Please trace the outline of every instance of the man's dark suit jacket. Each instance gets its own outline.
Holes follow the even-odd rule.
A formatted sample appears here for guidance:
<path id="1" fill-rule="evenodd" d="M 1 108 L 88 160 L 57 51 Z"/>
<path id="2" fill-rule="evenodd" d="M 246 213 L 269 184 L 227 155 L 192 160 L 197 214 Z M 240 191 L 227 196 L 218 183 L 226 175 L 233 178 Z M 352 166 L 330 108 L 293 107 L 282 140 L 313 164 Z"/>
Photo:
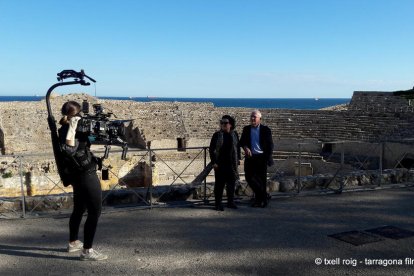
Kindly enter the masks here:
<path id="1" fill-rule="evenodd" d="M 270 128 L 262 124 L 260 124 L 260 128 L 259 139 L 260 146 L 263 151 L 263 153 L 266 158 L 268 165 L 270 166 L 274 163 L 272 155 L 274 146 L 271 132 Z M 252 126 L 248 125 L 243 128 L 243 130 L 240 141 L 240 147 L 248 147 L 251 151 L 251 130 Z"/>

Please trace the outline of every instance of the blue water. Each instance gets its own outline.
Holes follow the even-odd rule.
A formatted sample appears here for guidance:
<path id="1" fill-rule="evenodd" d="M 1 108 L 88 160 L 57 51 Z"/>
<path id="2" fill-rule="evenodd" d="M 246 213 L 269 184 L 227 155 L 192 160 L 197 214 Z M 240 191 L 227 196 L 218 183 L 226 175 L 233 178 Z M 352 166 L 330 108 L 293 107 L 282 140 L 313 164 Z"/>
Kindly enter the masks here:
<path id="1" fill-rule="evenodd" d="M 256 108 L 260 109 L 265 108 L 301 109 L 317 109 L 351 102 L 349 98 L 322 98 L 318 99 L 310 98 L 260 98 L 255 99 L 241 98 L 170 98 L 158 97 L 154 98 L 140 97 L 135 97 L 131 98 L 127 97 L 97 97 L 103 99 L 130 100 L 141 102 L 161 101 L 180 102 L 209 102 L 213 103 L 215 107 L 235 107 Z M 44 98 L 41 96 L 0 96 L 0 102 L 9 101 L 38 101 Z"/>

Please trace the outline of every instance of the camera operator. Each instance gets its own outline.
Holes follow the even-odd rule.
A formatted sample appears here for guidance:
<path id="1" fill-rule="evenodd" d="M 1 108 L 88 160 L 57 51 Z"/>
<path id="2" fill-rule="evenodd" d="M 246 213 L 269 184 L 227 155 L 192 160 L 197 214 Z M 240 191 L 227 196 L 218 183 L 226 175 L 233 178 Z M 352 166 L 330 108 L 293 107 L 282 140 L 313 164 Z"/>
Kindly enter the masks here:
<path id="1" fill-rule="evenodd" d="M 69 221 L 69 243 L 67 247 L 68 252 L 74 252 L 81 251 L 80 259 L 86 261 L 98 261 L 107 259 L 107 256 L 92 249 L 93 242 L 99 217 L 101 213 L 102 192 L 100 182 L 96 172 L 99 159 L 94 157 L 90 149 L 91 144 L 88 138 L 88 134 L 76 131 L 78 122 L 82 119 L 79 114 L 81 110 L 80 104 L 74 101 L 69 101 L 62 105 L 61 111 L 63 116 L 60 121 L 61 127 L 59 130 L 60 143 L 65 154 L 71 158 L 73 165 L 69 169 L 74 178 L 72 179 L 74 208 Z M 84 244 L 78 238 L 79 228 L 83 215 L 86 210 L 88 212 L 84 227 Z"/>

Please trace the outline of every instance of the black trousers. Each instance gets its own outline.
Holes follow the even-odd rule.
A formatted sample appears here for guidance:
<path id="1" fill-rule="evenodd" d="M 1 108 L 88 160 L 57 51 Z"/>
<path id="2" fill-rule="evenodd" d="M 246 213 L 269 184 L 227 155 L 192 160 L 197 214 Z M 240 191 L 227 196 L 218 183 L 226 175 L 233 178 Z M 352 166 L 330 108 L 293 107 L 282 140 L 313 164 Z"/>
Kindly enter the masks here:
<path id="1" fill-rule="evenodd" d="M 101 213 L 102 205 L 102 192 L 100 182 L 95 170 L 92 171 L 80 173 L 76 182 L 73 186 L 73 193 L 74 207 L 69 221 L 70 237 L 70 241 L 74 241 L 78 239 L 80 224 L 84 213 L 87 209 L 88 214 L 84 226 L 84 248 L 89 250 L 92 246 L 96 230 L 99 217 Z"/>
<path id="2" fill-rule="evenodd" d="M 245 177 L 248 184 L 251 188 L 255 194 L 255 198 L 256 202 L 264 202 L 267 196 L 266 186 L 267 182 L 267 161 L 263 154 L 258 154 L 252 156 L 245 159 L 245 163 L 244 167 L 245 171 Z"/>
<path id="3" fill-rule="evenodd" d="M 215 203 L 216 207 L 220 205 L 221 205 L 223 194 L 224 188 L 226 185 L 227 200 L 228 204 L 234 203 L 235 184 L 236 180 L 231 168 L 229 168 L 219 167 L 219 168 L 215 170 L 215 182 L 214 189 Z"/>

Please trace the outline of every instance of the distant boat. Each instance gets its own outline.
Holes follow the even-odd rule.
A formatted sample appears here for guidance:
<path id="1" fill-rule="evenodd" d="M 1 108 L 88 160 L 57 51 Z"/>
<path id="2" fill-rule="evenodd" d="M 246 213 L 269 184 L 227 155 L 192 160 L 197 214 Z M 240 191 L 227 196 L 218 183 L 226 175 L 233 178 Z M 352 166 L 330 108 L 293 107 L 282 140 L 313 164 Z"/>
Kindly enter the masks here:
<path id="1" fill-rule="evenodd" d="M 319 99 L 320 98 L 315 98 L 315 101 L 318 101 Z"/>

